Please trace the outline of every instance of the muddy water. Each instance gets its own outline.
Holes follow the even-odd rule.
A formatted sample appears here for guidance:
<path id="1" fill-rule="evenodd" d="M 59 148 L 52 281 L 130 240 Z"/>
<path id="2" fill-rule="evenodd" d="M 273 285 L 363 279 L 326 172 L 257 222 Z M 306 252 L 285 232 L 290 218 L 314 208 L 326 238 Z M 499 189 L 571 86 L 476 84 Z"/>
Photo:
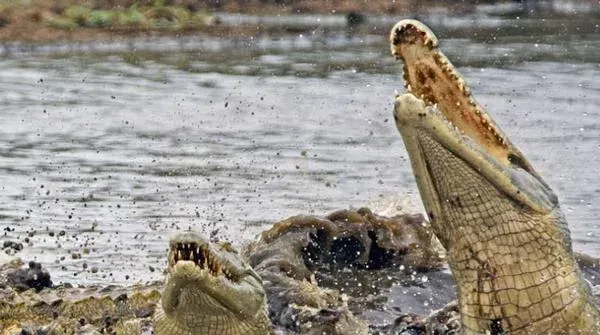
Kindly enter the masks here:
<path id="1" fill-rule="evenodd" d="M 401 89 L 400 68 L 388 54 L 385 17 L 355 32 L 320 27 L 296 34 L 233 39 L 204 38 L 146 39 L 112 43 L 27 46 L 3 44 L 0 71 L 0 221 L 2 239 L 25 243 L 19 257 L 40 261 L 51 271 L 55 282 L 124 284 L 161 278 L 168 235 L 188 227 L 241 244 L 280 218 L 300 213 L 323 214 L 331 210 L 362 205 L 371 201 L 409 203 L 408 210 L 422 210 L 404 147 L 391 118 L 393 91 Z M 442 42 L 442 47 L 467 79 L 479 101 L 484 104 L 558 194 L 570 224 L 575 249 L 600 257 L 600 125 L 600 31 L 594 17 L 527 19 L 488 17 L 430 19 Z"/>

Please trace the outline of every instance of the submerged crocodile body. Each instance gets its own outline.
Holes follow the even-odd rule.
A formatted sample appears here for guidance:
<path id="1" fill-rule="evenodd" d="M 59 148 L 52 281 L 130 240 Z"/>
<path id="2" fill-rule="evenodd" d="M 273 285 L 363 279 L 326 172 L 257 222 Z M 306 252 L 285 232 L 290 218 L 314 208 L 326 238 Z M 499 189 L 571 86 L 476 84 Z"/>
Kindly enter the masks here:
<path id="1" fill-rule="evenodd" d="M 104 333 L 126 335 L 139 335 L 151 327 L 151 316 L 160 297 L 160 286 L 151 285 L 147 286 L 123 287 L 114 286 L 62 287 L 47 289 L 37 292 L 32 289 L 23 292 L 19 292 L 11 288 L 4 288 L 0 290 L 0 335 L 24 334 L 65 335 L 72 334 L 81 334 L 92 335 Z"/>
<path id="2" fill-rule="evenodd" d="M 464 334 L 600 334 L 600 314 L 580 273 L 573 254 L 568 228 L 556 196 L 523 155 L 508 139 L 482 107 L 472 98 L 469 88 L 453 66 L 438 48 L 438 40 L 426 26 L 416 20 L 403 20 L 393 27 L 390 38 L 392 54 L 404 62 L 405 93 L 396 98 L 394 117 L 409 155 L 420 193 L 435 233 L 447 251 L 447 257 L 453 276 L 457 282 L 457 293 Z"/>
<path id="3" fill-rule="evenodd" d="M 427 271 L 439 268 L 442 264 L 435 239 L 422 215 L 400 215 L 390 218 L 376 215 L 366 208 L 355 210 L 342 210 L 334 212 L 323 218 L 302 215 L 289 218 L 276 224 L 269 230 L 263 232 L 259 240 L 248 248 L 247 253 L 250 263 L 261 277 L 267 292 L 271 319 L 286 333 L 296 334 L 365 335 L 370 333 L 368 324 L 353 312 L 359 312 L 364 306 L 351 295 L 341 294 L 337 280 L 330 280 L 334 284 L 328 288 L 323 287 L 320 275 L 329 272 L 342 272 L 348 268 L 374 270 L 403 267 L 411 273 L 416 270 Z"/>

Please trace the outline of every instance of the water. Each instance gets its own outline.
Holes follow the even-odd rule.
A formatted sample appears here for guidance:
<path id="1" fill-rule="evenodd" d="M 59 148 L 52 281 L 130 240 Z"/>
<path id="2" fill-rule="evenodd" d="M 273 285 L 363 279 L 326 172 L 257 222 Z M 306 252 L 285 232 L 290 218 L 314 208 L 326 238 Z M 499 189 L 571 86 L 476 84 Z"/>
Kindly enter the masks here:
<path id="1" fill-rule="evenodd" d="M 415 203 L 409 210 L 422 210 L 405 149 L 391 118 L 394 90 L 401 90 L 400 65 L 390 58 L 384 28 L 386 20 L 382 19 L 356 33 L 318 26 L 303 33 L 220 39 L 194 37 L 143 39 L 108 44 L 2 45 L 0 67 L 0 209 L 1 240 L 21 241 L 26 245 L 19 257 L 40 261 L 51 271 L 55 282 L 128 284 L 162 279 L 168 237 L 176 231 L 190 227 L 240 245 L 277 220 L 300 213 L 324 214 L 338 208 L 357 207 L 381 198 L 403 199 Z M 446 54 L 457 65 L 480 100 L 558 194 L 571 227 L 575 249 L 600 257 L 600 199 L 600 81 L 600 31 L 593 17 L 526 19 L 480 16 L 473 18 L 430 19 Z M 468 29 L 478 23 L 483 29 Z"/>

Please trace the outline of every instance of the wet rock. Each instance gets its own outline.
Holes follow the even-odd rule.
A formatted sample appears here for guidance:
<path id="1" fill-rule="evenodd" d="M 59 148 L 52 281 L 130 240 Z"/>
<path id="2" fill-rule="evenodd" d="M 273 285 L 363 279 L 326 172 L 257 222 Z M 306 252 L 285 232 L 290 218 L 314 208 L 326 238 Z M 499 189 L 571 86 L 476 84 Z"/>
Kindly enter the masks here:
<path id="1" fill-rule="evenodd" d="M 32 288 L 39 292 L 43 289 L 53 287 L 49 272 L 42 268 L 41 264 L 33 261 L 30 261 L 26 269 L 21 268 L 15 269 L 8 273 L 7 273 L 6 277 L 8 285 L 19 291 L 24 291 Z"/>

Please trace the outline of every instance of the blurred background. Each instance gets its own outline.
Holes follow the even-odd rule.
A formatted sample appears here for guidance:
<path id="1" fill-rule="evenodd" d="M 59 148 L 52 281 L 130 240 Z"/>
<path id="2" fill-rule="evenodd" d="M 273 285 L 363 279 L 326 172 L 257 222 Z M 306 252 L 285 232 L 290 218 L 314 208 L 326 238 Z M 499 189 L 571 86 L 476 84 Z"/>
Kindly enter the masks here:
<path id="1" fill-rule="evenodd" d="M 388 213 L 402 210 L 414 212 L 423 211 L 405 150 L 391 117 L 394 90 L 402 90 L 401 65 L 390 57 L 387 36 L 394 23 L 403 18 L 417 18 L 429 25 L 441 41 L 441 48 L 471 85 L 473 93 L 558 194 L 571 228 L 575 249 L 600 257 L 600 26 L 600 4 L 596 1 L 335 1 L 290 0 L 206 1 L 51 1 L 0 0 L 0 220 L 2 253 L 40 262 L 51 272 L 54 282 L 133 284 L 162 278 L 168 237 L 179 230 L 192 228 L 219 240 L 231 240 L 239 247 L 276 221 L 300 213 L 322 215 L 332 210 L 369 204 Z"/>

